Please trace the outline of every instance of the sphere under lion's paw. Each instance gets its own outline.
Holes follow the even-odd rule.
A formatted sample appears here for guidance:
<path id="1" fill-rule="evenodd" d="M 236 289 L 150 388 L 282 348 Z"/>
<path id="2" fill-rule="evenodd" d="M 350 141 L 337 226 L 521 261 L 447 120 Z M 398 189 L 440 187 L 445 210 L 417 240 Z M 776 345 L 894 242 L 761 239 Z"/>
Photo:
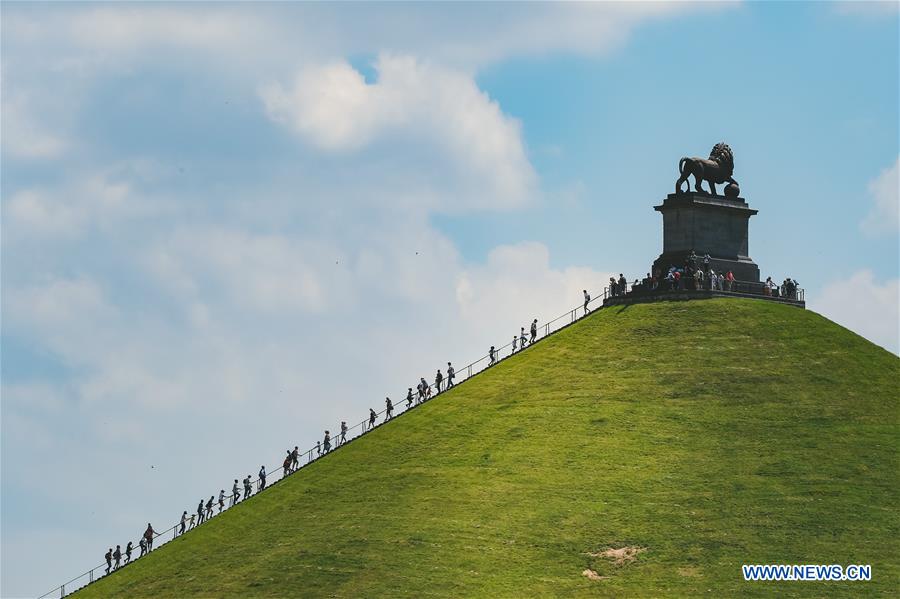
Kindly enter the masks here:
<path id="1" fill-rule="evenodd" d="M 738 185 L 733 183 L 730 183 L 725 186 L 724 193 L 725 197 L 738 197 L 740 193 L 740 189 Z"/>

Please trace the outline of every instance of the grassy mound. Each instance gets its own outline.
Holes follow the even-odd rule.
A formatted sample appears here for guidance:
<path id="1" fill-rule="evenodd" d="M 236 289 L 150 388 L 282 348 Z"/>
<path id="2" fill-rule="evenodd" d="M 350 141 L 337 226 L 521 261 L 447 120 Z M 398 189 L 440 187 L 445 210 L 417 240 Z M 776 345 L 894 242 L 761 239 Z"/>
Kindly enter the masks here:
<path id="1" fill-rule="evenodd" d="M 82 597 L 295 596 L 363 597 L 710 596 L 854 596 L 895 592 L 900 585 L 900 359 L 812 312 L 756 300 L 718 299 L 606 308 L 310 466 L 266 492 L 79 593 Z M 872 582 L 743 582 L 742 564 L 872 564 Z"/>

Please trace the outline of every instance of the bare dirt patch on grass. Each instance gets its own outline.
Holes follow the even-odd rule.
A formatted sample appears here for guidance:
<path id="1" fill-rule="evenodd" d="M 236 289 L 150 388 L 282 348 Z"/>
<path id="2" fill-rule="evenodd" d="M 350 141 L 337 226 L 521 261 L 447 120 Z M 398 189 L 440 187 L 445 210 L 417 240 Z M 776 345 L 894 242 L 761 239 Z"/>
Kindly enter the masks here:
<path id="1" fill-rule="evenodd" d="M 608 548 L 599 552 L 589 552 L 584 554 L 592 558 L 602 558 L 608 560 L 616 567 L 620 567 L 629 564 L 635 560 L 637 555 L 648 550 L 646 547 L 632 546 L 626 546 L 619 548 Z M 598 572 L 590 568 L 586 568 L 581 575 L 593 581 L 600 581 L 609 579 L 611 577 L 598 574 Z M 593 563 L 588 564 L 593 567 Z"/>
<path id="2" fill-rule="evenodd" d="M 634 561 L 638 554 L 646 551 L 647 547 L 629 546 L 619 548 L 609 548 L 600 552 L 586 554 L 592 557 L 599 558 L 605 558 L 611 560 L 615 565 L 620 566 Z"/>

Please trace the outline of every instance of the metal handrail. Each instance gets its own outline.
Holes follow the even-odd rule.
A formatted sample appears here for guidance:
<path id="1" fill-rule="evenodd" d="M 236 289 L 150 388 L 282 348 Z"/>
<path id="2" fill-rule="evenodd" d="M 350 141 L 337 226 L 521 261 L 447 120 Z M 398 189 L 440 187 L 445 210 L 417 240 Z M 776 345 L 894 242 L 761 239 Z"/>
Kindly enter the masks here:
<path id="1" fill-rule="evenodd" d="M 366 434 L 435 398 L 449 390 L 447 377 L 442 381 L 442 389 L 427 399 L 421 400 L 415 394 L 413 405 L 406 406 L 406 397 L 393 404 L 394 414 L 391 419 L 386 420 L 367 428 L 368 418 L 348 429 L 346 442 L 340 443 L 340 431 L 331 438 L 332 446 L 330 450 L 317 453 L 316 445 L 298 454 L 298 466 L 284 474 L 283 463 L 272 468 L 266 467 L 266 488 L 259 489 L 260 478 L 251 480 L 251 488 L 256 487 L 257 491 L 248 495 L 241 494 L 241 500 L 233 504 L 226 504 L 221 511 L 206 519 L 207 521 L 268 489 L 291 475 Z M 512 350 L 513 341 L 508 342 L 499 348 L 495 348 L 495 361 L 491 364 L 489 355 L 483 356 L 455 371 L 455 381 L 451 387 L 456 387 L 491 367 L 529 348 L 535 343 L 568 326 L 592 312 L 603 307 L 602 301 L 606 296 L 606 289 L 603 297 L 592 298 L 587 305 L 583 304 L 564 313 L 543 325 L 543 335 L 537 334 L 532 341 L 529 334 L 526 338 L 527 345 L 519 346 L 521 339 L 517 337 L 517 349 Z M 140 559 L 141 555 L 105 573 L 107 565 L 103 563 L 93 568 L 38 597 L 43 599 L 59 592 L 59 597 L 66 597 L 66 586 L 86 578 L 85 584 L 73 589 L 69 593 L 82 588 Z M 162 532 L 157 532 L 153 539 L 160 539 L 158 547 L 167 543 L 201 525 L 199 522 L 179 535 L 177 531 L 182 526 L 180 521 Z M 381 418 L 387 409 L 376 412 L 377 418 Z M 230 502 L 236 495 L 232 493 L 224 497 Z M 601 303 L 595 310 L 589 310 L 596 301 Z M 434 389 L 434 384 L 425 382 L 427 389 Z M 304 454 L 307 460 L 305 464 L 299 464 Z M 95 577 L 97 570 L 105 572 Z M 280 473 L 279 477 L 275 479 L 275 473 Z M 359 434 L 351 434 L 358 429 Z M 153 550 L 147 549 L 148 554 Z"/>
<path id="2" fill-rule="evenodd" d="M 799 286 L 795 287 L 793 295 L 789 295 L 783 292 L 783 285 L 775 284 L 772 288 L 773 293 L 765 294 L 765 282 L 744 281 L 736 279 L 715 289 L 709 288 L 709 279 L 704 279 L 702 289 L 693 289 L 693 279 L 686 277 L 681 277 L 676 288 L 672 288 L 670 282 L 665 279 L 657 279 L 657 288 L 648 288 L 642 280 L 636 285 L 632 283 L 627 283 L 625 293 L 612 293 L 610 286 L 604 288 L 604 300 L 611 297 L 622 297 L 634 294 L 649 295 L 670 292 L 697 291 L 713 291 L 717 293 L 743 295 L 747 294 L 774 299 L 783 299 L 793 301 L 805 302 L 805 289 Z"/>

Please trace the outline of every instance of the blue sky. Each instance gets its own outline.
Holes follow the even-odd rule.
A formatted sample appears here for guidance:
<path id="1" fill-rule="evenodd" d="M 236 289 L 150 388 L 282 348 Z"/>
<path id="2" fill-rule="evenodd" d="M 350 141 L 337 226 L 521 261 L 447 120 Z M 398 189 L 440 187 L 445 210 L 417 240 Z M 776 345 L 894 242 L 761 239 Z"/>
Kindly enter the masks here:
<path id="1" fill-rule="evenodd" d="M 751 220 L 750 254 L 766 276 L 796 278 L 807 289 L 808 306 L 898 353 L 898 58 L 897 3 L 595 4 L 30 4 L 2 4 L 2 596 L 41 593 L 100 561 L 108 545 L 132 538 L 144 522 L 166 523 L 234 477 L 278 460 L 285 447 L 308 445 L 341 419 L 353 420 L 450 359 L 465 364 L 536 317 L 546 320 L 579 303 L 583 287 L 599 293 L 610 273 L 644 274 L 661 249 L 661 217 L 651 209 L 673 189 L 680 156 L 705 156 L 718 140 L 732 145 L 743 196 L 760 213 Z"/>

